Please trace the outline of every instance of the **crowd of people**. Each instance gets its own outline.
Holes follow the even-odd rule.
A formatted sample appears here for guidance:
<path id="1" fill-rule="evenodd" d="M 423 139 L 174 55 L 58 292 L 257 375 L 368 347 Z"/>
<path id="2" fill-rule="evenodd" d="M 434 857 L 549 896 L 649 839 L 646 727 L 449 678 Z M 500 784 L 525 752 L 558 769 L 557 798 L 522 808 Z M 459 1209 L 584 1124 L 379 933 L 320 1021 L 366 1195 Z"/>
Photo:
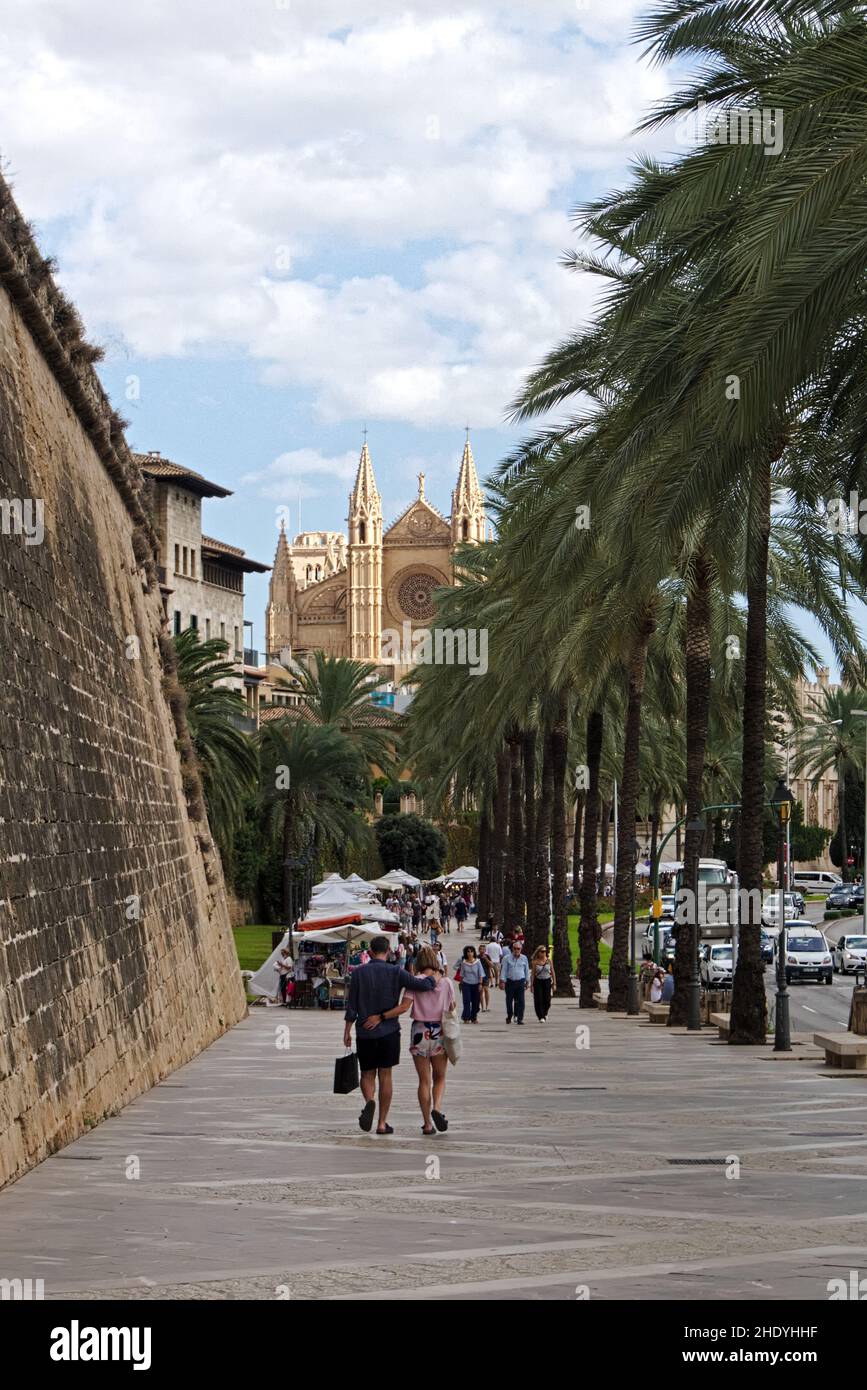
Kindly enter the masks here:
<path id="1" fill-rule="evenodd" d="M 456 983 L 460 986 L 461 1022 L 477 1027 L 480 1014 L 490 1012 L 494 990 L 504 994 L 506 1023 L 523 1026 L 527 993 L 531 992 L 537 1021 L 546 1024 L 557 980 L 548 948 L 540 945 L 529 960 L 524 951 L 524 933 L 518 926 L 505 937 L 492 920 L 483 927 L 478 948 L 468 943 L 450 965 L 439 936 L 440 918 L 419 919 L 419 930 L 402 931 L 393 947 L 386 936 L 375 936 L 370 944 L 368 961 L 351 974 L 344 1023 L 344 1046 L 351 1047 L 354 1024 L 364 1106 L 357 1121 L 364 1132 L 372 1130 L 378 1101 L 377 1134 L 388 1135 L 394 1132 L 388 1120 L 393 1094 L 392 1069 L 400 1062 L 400 1017 L 410 1011 L 410 1052 L 417 1075 L 417 1095 L 422 1118 L 422 1133 L 429 1136 L 449 1128 L 444 1107 L 449 1052 L 447 1035 L 450 1020 L 458 1021 Z M 456 900 L 468 903 L 462 893 Z"/>

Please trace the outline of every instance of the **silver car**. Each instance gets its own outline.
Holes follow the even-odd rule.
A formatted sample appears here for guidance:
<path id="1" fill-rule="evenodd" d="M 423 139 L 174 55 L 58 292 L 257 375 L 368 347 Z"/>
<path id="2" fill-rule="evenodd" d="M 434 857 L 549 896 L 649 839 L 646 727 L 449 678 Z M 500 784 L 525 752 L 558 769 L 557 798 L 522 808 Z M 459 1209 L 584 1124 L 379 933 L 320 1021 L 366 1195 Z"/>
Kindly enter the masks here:
<path id="1" fill-rule="evenodd" d="M 859 967 L 867 966 L 867 935 L 861 934 L 848 934 L 840 937 L 834 945 L 832 953 L 835 971 L 842 974 L 853 973 Z"/>

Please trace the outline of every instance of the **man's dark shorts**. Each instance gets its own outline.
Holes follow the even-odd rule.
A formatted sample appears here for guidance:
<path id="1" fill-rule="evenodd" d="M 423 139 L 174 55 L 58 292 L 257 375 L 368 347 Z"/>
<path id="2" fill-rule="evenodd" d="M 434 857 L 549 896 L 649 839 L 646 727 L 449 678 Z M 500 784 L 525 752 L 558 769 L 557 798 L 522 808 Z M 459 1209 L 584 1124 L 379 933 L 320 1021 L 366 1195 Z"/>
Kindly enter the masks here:
<path id="1" fill-rule="evenodd" d="M 400 1063 L 400 1032 L 396 1031 L 383 1037 L 370 1039 L 356 1037 L 356 1050 L 361 1072 L 394 1067 Z"/>

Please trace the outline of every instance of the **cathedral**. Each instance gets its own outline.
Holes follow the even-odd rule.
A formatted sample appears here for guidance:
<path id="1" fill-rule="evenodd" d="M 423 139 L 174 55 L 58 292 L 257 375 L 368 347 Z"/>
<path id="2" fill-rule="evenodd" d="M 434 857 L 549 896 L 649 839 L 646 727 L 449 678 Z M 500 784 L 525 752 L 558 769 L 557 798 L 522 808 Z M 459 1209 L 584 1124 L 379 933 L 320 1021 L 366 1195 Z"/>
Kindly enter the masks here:
<path id="1" fill-rule="evenodd" d="M 459 544 L 483 542 L 487 537 L 483 496 L 468 436 L 451 500 L 451 515 L 445 518 L 424 495 L 425 474 L 419 473 L 418 496 L 386 530 L 368 444 L 363 444 L 355 483 L 349 498 L 348 535 L 341 532 L 302 532 L 291 544 L 281 527 L 270 583 L 266 620 L 266 645 L 269 661 L 285 660 L 287 651 L 297 660 L 319 648 L 333 656 L 357 658 L 380 666 L 386 680 L 400 680 L 408 664 L 394 655 L 393 643 L 383 637 L 425 626 L 434 618 L 433 590 L 455 583 L 454 558 Z"/>

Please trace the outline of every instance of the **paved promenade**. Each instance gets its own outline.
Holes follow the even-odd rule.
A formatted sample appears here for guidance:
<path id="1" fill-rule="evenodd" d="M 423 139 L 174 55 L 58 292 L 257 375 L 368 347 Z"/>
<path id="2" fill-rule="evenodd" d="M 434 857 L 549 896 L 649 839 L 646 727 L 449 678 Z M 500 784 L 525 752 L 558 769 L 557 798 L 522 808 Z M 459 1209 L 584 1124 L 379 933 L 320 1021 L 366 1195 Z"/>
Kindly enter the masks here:
<path id="1" fill-rule="evenodd" d="M 0 1194 L 0 1277 L 43 1278 L 46 1298 L 561 1299 L 701 1298 L 826 1299 L 828 1279 L 867 1268 L 867 1077 L 825 1073 L 814 1060 L 773 1061 L 771 1054 L 721 1046 L 709 1030 L 697 1037 L 580 1010 L 570 1001 L 555 1002 L 549 1024 L 506 1028 L 501 994 L 477 1027 L 465 1029 L 464 1058 L 449 1074 L 447 1135 L 422 1137 L 411 1062 L 406 1054 L 395 1074 L 394 1137 L 363 1135 L 356 1125 L 361 1097 L 331 1095 L 333 1061 L 340 1049 L 341 1015 L 258 1009 L 198 1059 Z M 575 1048 L 578 1026 L 589 1026 L 589 1048 Z M 726 1177 L 730 1157 L 739 1159 L 740 1177 Z"/>

